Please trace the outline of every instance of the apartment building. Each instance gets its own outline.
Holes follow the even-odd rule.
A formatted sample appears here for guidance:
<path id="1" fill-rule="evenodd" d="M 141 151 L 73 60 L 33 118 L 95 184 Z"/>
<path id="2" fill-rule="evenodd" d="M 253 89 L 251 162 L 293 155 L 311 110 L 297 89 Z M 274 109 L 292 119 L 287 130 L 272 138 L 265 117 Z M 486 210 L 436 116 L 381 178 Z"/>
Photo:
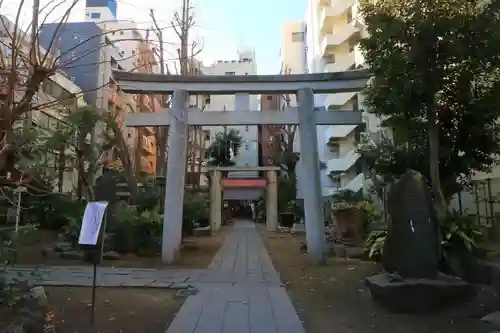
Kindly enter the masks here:
<path id="1" fill-rule="evenodd" d="M 285 21 L 282 27 L 282 39 L 280 51 L 281 67 L 280 73 L 285 75 L 294 74 L 303 74 L 308 73 L 306 36 L 307 30 L 305 22 L 301 21 Z M 298 107 L 296 96 L 287 94 L 280 96 L 279 106 L 279 110 L 283 111 L 288 107 Z M 300 139 L 299 134 L 296 128 L 288 128 L 294 131 L 293 149 L 294 152 L 299 152 L 300 148 Z"/>
<path id="2" fill-rule="evenodd" d="M 364 59 L 358 44 L 365 33 L 364 25 L 359 15 L 357 0 L 308 0 L 306 16 L 306 37 L 307 63 L 309 72 L 337 72 L 357 69 L 364 67 Z M 362 131 L 367 133 L 362 135 L 377 134 L 380 130 L 380 120 L 374 116 L 365 112 L 363 116 L 364 126 L 318 126 L 318 150 L 320 160 L 325 163 L 326 167 L 321 173 L 321 181 L 324 196 L 328 196 L 342 189 L 348 189 L 356 192 L 362 189 L 364 181 L 364 177 L 362 173 L 362 161 L 356 151 Z M 315 102 L 317 107 L 323 107 L 333 112 L 340 112 L 344 110 L 353 110 L 362 111 L 367 108 L 363 105 L 363 96 L 358 93 L 336 93 L 338 94 L 316 95 Z"/>
<path id="3" fill-rule="evenodd" d="M 82 95 L 82 90 L 61 71 L 56 71 L 52 76 L 44 80 L 32 100 L 32 105 L 37 106 L 37 110 L 31 112 L 18 122 L 16 126 L 23 126 L 27 125 L 37 127 L 42 132 L 51 133 L 64 125 L 64 116 L 77 108 L 86 105 Z M 73 155 L 71 149 L 63 152 L 59 151 L 45 152 L 40 165 L 41 171 L 55 180 L 53 189 L 60 192 L 68 192 L 76 188 L 78 179 L 76 170 L 71 160 Z M 13 58 L 12 42 L 11 37 L 16 28 L 13 23 L 4 16 L 0 16 L 0 69 L 2 68 L 10 70 L 15 60 L 17 72 L 22 76 L 28 75 L 28 57 L 31 47 L 31 41 L 27 39 L 17 42 L 17 56 Z M 12 181 L 23 174 L 23 161 L 10 170 Z M 0 82 L 0 103 L 6 98 L 9 92 Z M 23 97 L 22 88 L 20 85 L 18 91 L 14 91 L 14 99 L 19 100 Z M 17 36 L 28 36 L 17 28 Z M 48 56 L 49 63 L 53 62 L 55 54 Z M 47 52 L 41 47 L 39 51 L 42 56 Z"/>
<path id="4" fill-rule="evenodd" d="M 120 50 L 121 59 L 119 63 L 125 71 L 132 71 L 146 73 L 160 73 L 160 64 L 156 61 L 155 50 L 148 41 L 146 36 L 140 31 L 136 23 L 131 21 L 108 21 L 105 23 L 100 23 L 101 28 L 107 32 L 107 36 Z M 156 171 L 157 155 L 155 131 L 153 127 L 144 127 L 135 129 L 123 127 L 123 131 L 131 138 L 133 138 L 131 145 L 135 150 L 135 158 L 140 164 L 141 170 L 148 170 L 147 173 L 154 175 Z M 136 107 L 136 112 L 154 112 L 161 111 L 162 107 L 162 96 L 153 94 L 136 94 L 131 96 Z"/>
<path id="5" fill-rule="evenodd" d="M 117 17 L 117 0 L 86 0 L 85 17 L 85 21 L 100 22 L 111 22 L 116 21 Z"/>
<path id="6" fill-rule="evenodd" d="M 280 125 L 258 125 L 259 151 L 259 165 L 266 166 L 278 164 L 281 151 L 282 131 Z M 281 99 L 279 95 L 261 95 L 260 100 L 260 112 L 279 112 L 280 104 Z"/>
<path id="7" fill-rule="evenodd" d="M 59 24 L 49 24 L 43 25 L 40 35 L 40 41 L 42 45 L 49 45 L 57 31 L 57 35 L 53 46 L 61 53 L 60 66 L 68 75 L 73 82 L 80 86 L 85 93 L 85 101 L 89 104 L 111 112 L 122 129 L 122 133 L 128 145 L 134 163 L 140 163 L 140 171 L 146 174 L 155 174 L 156 151 L 153 128 L 148 128 L 140 130 L 123 127 L 123 114 L 130 112 L 152 112 L 153 108 L 158 108 L 147 97 L 139 98 L 133 95 L 123 93 L 116 85 L 112 77 L 112 70 L 125 70 L 125 66 L 130 64 L 125 58 L 123 50 L 112 41 L 112 32 L 108 33 L 107 23 L 97 23 L 89 21 L 66 23 L 59 29 Z M 120 168 L 120 163 L 116 153 L 112 152 L 107 156 L 107 168 Z M 144 57 L 140 53 L 135 61 L 144 61 Z M 102 7 L 102 12 L 110 12 L 112 8 Z M 135 49 L 139 49 L 139 41 Z"/>
<path id="8" fill-rule="evenodd" d="M 210 141 L 213 141 L 217 133 L 228 131 L 232 129 L 236 130 L 242 138 L 242 145 L 238 155 L 233 159 L 237 166 L 257 166 L 259 162 L 258 135 L 258 131 L 257 126 L 214 126 L 203 129 L 210 131 Z M 255 51 L 240 51 L 237 60 L 219 60 L 209 66 L 203 66 L 201 69 L 204 75 L 255 75 L 257 71 Z M 204 112 L 227 110 L 225 111 L 259 111 L 259 98 L 255 95 L 237 95 L 213 95 L 205 97 Z M 233 176 L 240 177 L 257 177 L 259 173 L 251 171 L 252 172 L 240 172 L 232 174 L 230 172 L 229 177 Z"/>
<path id="9" fill-rule="evenodd" d="M 107 37 L 119 48 L 121 57 L 119 64 L 127 71 L 134 71 L 146 73 L 160 73 L 162 64 L 158 63 L 155 55 L 157 51 L 148 41 L 151 37 L 145 35 L 149 33 L 140 30 L 135 22 L 116 19 L 117 8 L 116 1 L 100 0 L 86 0 L 85 21 L 97 23 L 107 33 Z M 205 146 L 203 128 L 191 127 L 189 133 L 189 153 L 187 165 L 186 183 L 192 185 L 205 183 L 200 178 Z M 152 127 L 138 129 L 137 138 L 137 151 L 143 151 L 142 155 L 135 158 L 140 159 L 141 169 L 145 169 L 149 163 L 151 171 L 156 169 L 156 163 L 165 163 L 165 161 L 157 161 L 157 153 L 155 136 Z M 151 95 L 135 95 L 134 97 L 140 112 L 157 112 L 167 106 L 162 105 L 163 98 L 159 95 L 149 94 Z M 195 59 L 191 59 L 188 67 L 191 71 L 190 75 L 201 75 L 201 63 Z M 191 106 L 201 108 L 203 99 L 192 96 Z M 148 149 L 153 146 L 154 150 Z M 168 132 L 168 127 L 164 131 Z"/>

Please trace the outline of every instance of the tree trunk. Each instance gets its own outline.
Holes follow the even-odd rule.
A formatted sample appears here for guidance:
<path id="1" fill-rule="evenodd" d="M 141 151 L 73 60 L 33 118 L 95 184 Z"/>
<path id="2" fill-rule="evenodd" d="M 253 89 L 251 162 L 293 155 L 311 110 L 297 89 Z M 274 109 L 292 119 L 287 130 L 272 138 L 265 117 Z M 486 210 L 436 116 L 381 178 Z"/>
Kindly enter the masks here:
<path id="1" fill-rule="evenodd" d="M 155 132 L 156 142 L 157 153 L 156 172 L 156 177 L 166 177 L 166 154 L 168 134 L 168 128 L 162 127 L 157 127 Z"/>
<path id="2" fill-rule="evenodd" d="M 434 204 L 439 222 L 441 223 L 446 216 L 447 210 L 446 202 L 441 187 L 441 183 L 439 169 L 439 126 L 436 111 L 433 109 L 428 112 L 428 129 L 429 151 L 429 171 L 431 180 L 432 190 L 434 198 Z"/>

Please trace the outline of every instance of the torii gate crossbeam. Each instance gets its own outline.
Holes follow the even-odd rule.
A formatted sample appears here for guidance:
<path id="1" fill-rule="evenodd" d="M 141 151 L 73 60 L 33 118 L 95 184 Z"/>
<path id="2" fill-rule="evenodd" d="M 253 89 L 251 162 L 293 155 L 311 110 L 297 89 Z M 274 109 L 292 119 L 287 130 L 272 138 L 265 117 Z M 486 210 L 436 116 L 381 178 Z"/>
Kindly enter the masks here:
<path id="1" fill-rule="evenodd" d="M 127 115 L 124 122 L 128 126 L 170 126 L 170 134 L 168 139 L 169 153 L 167 164 L 166 193 L 162 246 L 162 260 L 167 263 L 174 261 L 180 247 L 182 224 L 184 188 L 188 131 L 188 125 L 249 125 L 298 124 L 302 171 L 301 177 L 303 186 L 306 234 L 308 252 L 314 261 L 319 262 L 324 261 L 326 250 L 324 220 L 321 199 L 320 169 L 318 155 L 316 125 L 346 125 L 361 124 L 361 113 L 352 111 L 328 112 L 324 110 L 317 111 L 314 104 L 314 93 L 358 92 L 363 88 L 370 75 L 367 70 L 355 70 L 346 72 L 297 75 L 235 76 L 214 76 L 210 75 L 193 77 L 175 76 L 165 76 L 153 74 L 114 72 L 114 76 L 123 91 L 129 93 L 160 93 L 173 94 L 172 106 L 167 112 Z M 188 110 L 188 94 L 235 94 L 237 99 L 247 101 L 250 94 L 296 94 L 300 107 L 289 112 L 248 112 L 249 102 L 243 111 L 237 110 L 233 112 L 213 111 L 203 113 L 195 110 Z"/>

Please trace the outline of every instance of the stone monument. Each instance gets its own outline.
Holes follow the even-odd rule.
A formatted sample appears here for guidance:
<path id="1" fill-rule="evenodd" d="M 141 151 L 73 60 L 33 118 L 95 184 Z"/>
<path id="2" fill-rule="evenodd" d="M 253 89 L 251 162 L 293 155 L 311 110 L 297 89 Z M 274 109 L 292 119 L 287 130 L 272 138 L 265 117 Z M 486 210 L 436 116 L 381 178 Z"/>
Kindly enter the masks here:
<path id="1" fill-rule="evenodd" d="M 424 313 L 433 312 L 451 303 L 467 299 L 474 294 L 474 287 L 456 277 L 446 275 L 439 273 L 440 251 L 440 239 L 439 226 L 429 193 L 426 181 L 421 174 L 410 169 L 391 187 L 388 197 L 388 212 L 390 217 L 387 236 L 384 246 L 384 254 L 382 260 L 382 264 L 386 272 L 367 278 L 366 282 L 373 298 L 392 311 L 407 313 Z"/>

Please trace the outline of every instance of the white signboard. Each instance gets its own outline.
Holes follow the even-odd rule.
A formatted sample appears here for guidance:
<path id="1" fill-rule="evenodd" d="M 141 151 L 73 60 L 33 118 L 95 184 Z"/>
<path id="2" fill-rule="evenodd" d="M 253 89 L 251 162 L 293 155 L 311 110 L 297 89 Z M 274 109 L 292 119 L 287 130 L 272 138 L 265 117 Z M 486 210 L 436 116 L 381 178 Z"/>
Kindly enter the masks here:
<path id="1" fill-rule="evenodd" d="M 99 234 L 102 224 L 104 215 L 108 202 L 89 202 L 86 207 L 83 218 L 78 243 L 81 245 L 96 245 L 98 240 Z"/>

